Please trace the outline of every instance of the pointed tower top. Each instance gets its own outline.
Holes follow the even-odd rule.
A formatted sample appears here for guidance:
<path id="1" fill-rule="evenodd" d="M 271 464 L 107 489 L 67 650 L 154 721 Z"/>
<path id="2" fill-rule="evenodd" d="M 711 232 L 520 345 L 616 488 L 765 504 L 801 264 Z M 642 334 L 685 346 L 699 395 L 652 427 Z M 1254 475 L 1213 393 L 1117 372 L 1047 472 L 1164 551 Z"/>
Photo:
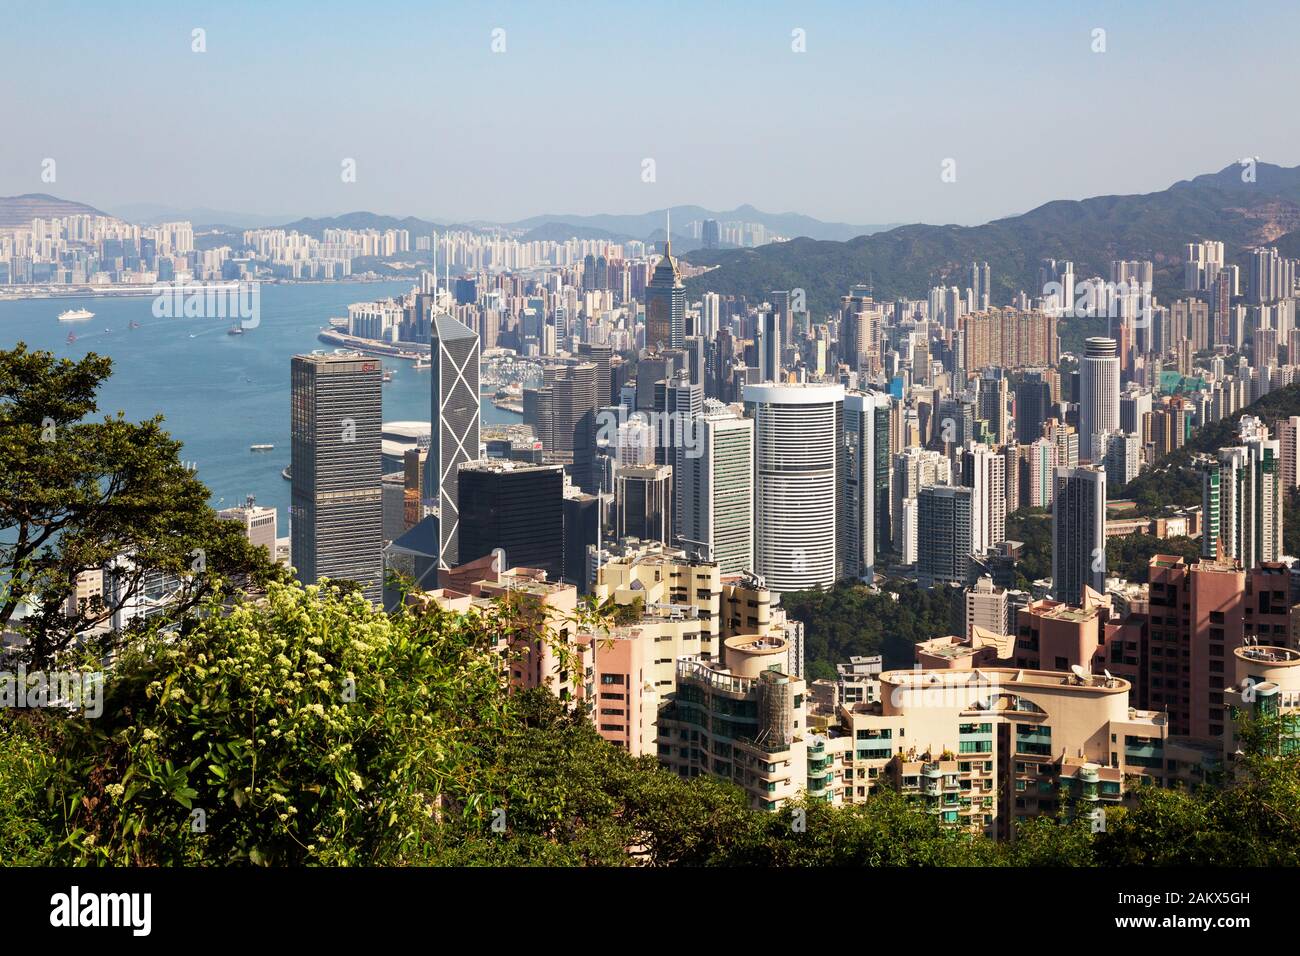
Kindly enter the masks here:
<path id="1" fill-rule="evenodd" d="M 671 259 L 671 209 L 666 209 L 666 238 L 665 255 Z"/>

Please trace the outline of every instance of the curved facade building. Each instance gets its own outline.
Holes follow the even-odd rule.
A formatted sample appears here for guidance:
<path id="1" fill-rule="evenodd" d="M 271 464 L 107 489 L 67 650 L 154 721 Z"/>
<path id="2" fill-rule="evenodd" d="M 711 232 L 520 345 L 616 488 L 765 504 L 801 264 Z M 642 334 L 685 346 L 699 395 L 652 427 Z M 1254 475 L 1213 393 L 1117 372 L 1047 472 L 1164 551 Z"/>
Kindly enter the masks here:
<path id="1" fill-rule="evenodd" d="M 842 443 L 844 392 L 843 386 L 824 384 L 759 384 L 744 386 L 745 413 L 755 421 L 754 507 L 755 511 L 755 570 L 764 577 L 769 590 L 781 592 L 834 585 L 837 573 L 837 518 L 839 457 Z"/>
<path id="2" fill-rule="evenodd" d="M 1086 339 L 1084 355 L 1080 362 L 1080 402 L 1079 415 L 1080 457 L 1099 462 L 1094 452 L 1093 444 L 1095 436 L 1102 432 L 1117 432 L 1120 427 L 1120 364 L 1117 340 L 1104 337 L 1094 337 Z"/>

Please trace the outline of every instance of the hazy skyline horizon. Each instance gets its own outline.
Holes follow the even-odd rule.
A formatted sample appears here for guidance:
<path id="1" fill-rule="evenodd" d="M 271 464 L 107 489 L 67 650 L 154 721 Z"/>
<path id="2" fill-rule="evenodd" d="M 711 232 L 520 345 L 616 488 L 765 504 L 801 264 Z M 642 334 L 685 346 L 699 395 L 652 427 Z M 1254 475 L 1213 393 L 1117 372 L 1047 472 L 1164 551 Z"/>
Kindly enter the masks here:
<path id="1" fill-rule="evenodd" d="M 1286 167 L 1300 163 L 1300 130 L 1276 122 L 1260 90 L 1284 87 L 1287 26 L 1300 26 L 1300 11 L 1278 3 L 1258 4 L 1251 18 L 1224 21 L 1208 39 L 1196 13 L 1219 10 L 1206 2 L 1134 9 L 1107 2 L 1087 11 L 1044 10 L 1018 0 L 988 9 L 945 3 L 927 10 L 854 7 L 836 2 L 808 10 L 773 3 L 700 10 L 673 1 L 622 11 L 559 2 L 541 10 L 511 3 L 435 10 L 412 4 L 336 26 L 345 4 L 230 5 L 199 14 L 151 3 L 137 19 L 79 2 L 30 10 L 25 34 L 58 36 L 68 55 L 52 73 L 39 42 L 0 41 L 14 74 L 42 75 L 40 95 L 14 99 L 0 157 L 0 195 L 47 193 L 109 211 L 136 206 L 215 210 L 270 221 L 366 212 L 458 222 L 513 222 L 538 216 L 634 215 L 682 204 L 726 211 L 743 205 L 857 225 L 912 223 L 974 225 L 1025 212 L 1052 200 L 1155 192 L 1251 155 Z M 1170 72 L 1169 96 L 1137 102 L 1135 95 L 1162 69 Z M 356 181 L 344 182 L 340 168 L 355 159 Z M 46 159 L 57 163 L 54 182 L 41 179 Z M 946 160 L 955 160 L 955 182 L 941 179 Z M 193 52 L 193 30 L 203 29 L 204 52 Z M 1105 30 L 1105 52 L 1094 52 L 1097 28 Z M 645 182 L 645 160 L 654 159 L 654 180 Z M 1195 84 L 1178 78 L 1194 63 Z"/>

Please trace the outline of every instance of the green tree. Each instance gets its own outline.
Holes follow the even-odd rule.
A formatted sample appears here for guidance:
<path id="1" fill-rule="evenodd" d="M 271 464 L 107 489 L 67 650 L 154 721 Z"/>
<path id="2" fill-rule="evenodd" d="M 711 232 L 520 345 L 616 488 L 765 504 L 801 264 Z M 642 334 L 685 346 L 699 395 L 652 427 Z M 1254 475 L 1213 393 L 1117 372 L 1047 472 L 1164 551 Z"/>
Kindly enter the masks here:
<path id="1" fill-rule="evenodd" d="M 28 640 L 26 651 L 33 663 L 44 664 L 69 646 L 78 634 L 107 621 L 142 590 L 147 576 L 158 571 L 170 575 L 177 585 L 168 610 L 172 621 L 184 621 L 199 604 L 233 582 L 261 584 L 282 574 L 263 549 L 253 549 L 237 525 L 218 520 L 208 505 L 209 492 L 179 460 L 180 445 L 163 430 L 160 417 L 136 424 L 118 415 L 94 420 L 98 387 L 111 371 L 111 360 L 92 353 L 74 362 L 20 345 L 0 352 L 0 532 L 0 629 L 17 626 Z M 71 606 L 79 573 L 98 569 L 125 557 L 115 588 L 103 598 Z M 19 621 L 15 614 L 26 604 L 35 612 Z"/>

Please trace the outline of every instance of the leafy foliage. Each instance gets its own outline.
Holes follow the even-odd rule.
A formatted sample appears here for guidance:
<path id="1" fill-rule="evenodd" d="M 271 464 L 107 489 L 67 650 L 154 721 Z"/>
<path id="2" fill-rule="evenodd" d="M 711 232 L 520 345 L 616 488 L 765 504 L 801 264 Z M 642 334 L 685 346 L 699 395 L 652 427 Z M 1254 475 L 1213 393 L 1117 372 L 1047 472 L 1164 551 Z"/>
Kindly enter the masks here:
<path id="1" fill-rule="evenodd" d="M 960 591 L 948 588 L 927 589 L 908 583 L 877 592 L 855 582 L 843 581 L 829 589 L 793 592 L 782 595 L 782 605 L 791 617 L 804 623 L 805 632 L 805 666 L 809 679 L 835 678 L 835 663 L 847 662 L 850 656 L 883 654 L 886 667 L 909 667 L 913 660 L 915 642 L 958 632 L 961 625 Z"/>
<path id="2" fill-rule="evenodd" d="M 140 423 L 128 422 L 120 414 L 92 422 L 99 384 L 111 371 L 111 360 L 92 353 L 77 361 L 56 358 L 49 352 L 30 352 L 21 343 L 13 350 L 0 350 L 0 504 L 0 629 L 17 624 L 15 613 L 25 603 L 38 609 L 18 625 L 29 639 L 26 651 L 33 663 L 46 663 L 71 644 L 75 635 L 106 622 L 141 590 L 149 573 L 172 574 L 179 585 L 170 608 L 172 621 L 182 621 L 195 607 L 233 582 L 258 585 L 283 575 L 263 549 L 253 549 L 237 524 L 220 521 L 207 505 L 208 491 L 179 460 L 180 446 L 162 428 L 159 418 Z M 114 594 L 69 608 L 79 572 L 99 569 L 124 555 L 131 559 Z"/>

